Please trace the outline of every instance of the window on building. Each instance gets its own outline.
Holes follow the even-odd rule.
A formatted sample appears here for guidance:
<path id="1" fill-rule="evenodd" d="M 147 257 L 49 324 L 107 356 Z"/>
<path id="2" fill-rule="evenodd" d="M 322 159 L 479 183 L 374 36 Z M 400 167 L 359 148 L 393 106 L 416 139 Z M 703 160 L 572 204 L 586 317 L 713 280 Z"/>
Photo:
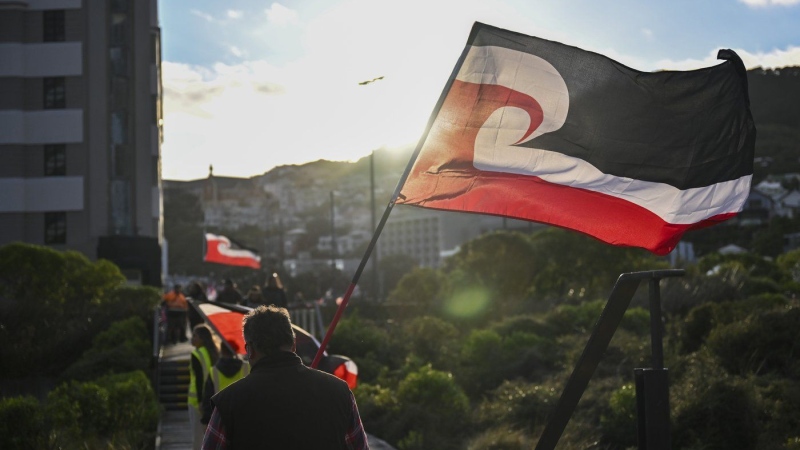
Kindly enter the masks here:
<path id="1" fill-rule="evenodd" d="M 45 244 L 66 244 L 66 212 L 47 212 L 45 215 Z"/>
<path id="2" fill-rule="evenodd" d="M 48 77 L 43 79 L 44 109 L 62 109 L 66 107 L 65 94 L 65 77 Z"/>
<path id="3" fill-rule="evenodd" d="M 44 172 L 45 176 L 62 176 L 66 175 L 66 144 L 50 144 L 44 146 Z"/>
<path id="4" fill-rule="evenodd" d="M 65 41 L 65 15 L 64 10 L 49 10 L 43 12 L 43 42 L 61 42 Z"/>

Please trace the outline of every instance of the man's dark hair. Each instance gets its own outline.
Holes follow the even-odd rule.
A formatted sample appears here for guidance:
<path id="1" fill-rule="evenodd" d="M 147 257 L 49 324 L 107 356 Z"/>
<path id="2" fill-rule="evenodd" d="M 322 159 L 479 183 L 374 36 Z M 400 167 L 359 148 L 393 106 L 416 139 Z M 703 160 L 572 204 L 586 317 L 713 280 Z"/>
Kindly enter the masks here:
<path id="1" fill-rule="evenodd" d="M 277 352 L 283 347 L 291 348 L 295 341 L 295 334 L 292 327 L 289 313 L 286 308 L 280 308 L 273 305 L 261 305 L 249 312 L 243 319 L 243 333 L 246 342 L 255 346 L 260 353 L 268 354 Z"/>

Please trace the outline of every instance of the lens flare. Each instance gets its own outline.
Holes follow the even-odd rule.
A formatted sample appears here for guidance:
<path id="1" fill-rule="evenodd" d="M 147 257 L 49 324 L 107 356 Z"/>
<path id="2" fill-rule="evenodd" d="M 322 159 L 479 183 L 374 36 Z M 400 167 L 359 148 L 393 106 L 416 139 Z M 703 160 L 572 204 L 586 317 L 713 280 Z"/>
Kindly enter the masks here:
<path id="1" fill-rule="evenodd" d="M 482 288 L 471 288 L 457 292 L 445 302 L 444 309 L 447 314 L 455 317 L 464 318 L 468 318 L 475 317 L 481 314 L 488 308 L 490 301 L 490 296 L 488 291 Z"/>

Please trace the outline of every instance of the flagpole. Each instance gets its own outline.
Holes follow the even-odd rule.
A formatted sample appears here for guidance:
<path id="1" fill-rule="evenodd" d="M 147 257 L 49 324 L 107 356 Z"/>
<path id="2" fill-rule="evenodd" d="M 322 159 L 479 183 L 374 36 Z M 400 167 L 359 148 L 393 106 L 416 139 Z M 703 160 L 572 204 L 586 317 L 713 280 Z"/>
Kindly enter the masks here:
<path id="1" fill-rule="evenodd" d="M 430 116 L 424 132 L 419 140 L 407 166 L 403 173 L 374 233 L 362 259 L 329 326 L 312 363 L 311 368 L 317 367 L 325 351 L 335 329 L 343 313 L 356 286 L 386 222 L 405 182 L 408 177 L 437 116 L 452 85 L 469 51 L 469 45 L 467 45 L 462 52 Z M 478 25 L 476 21 L 472 28 L 471 35 L 477 32 Z"/>

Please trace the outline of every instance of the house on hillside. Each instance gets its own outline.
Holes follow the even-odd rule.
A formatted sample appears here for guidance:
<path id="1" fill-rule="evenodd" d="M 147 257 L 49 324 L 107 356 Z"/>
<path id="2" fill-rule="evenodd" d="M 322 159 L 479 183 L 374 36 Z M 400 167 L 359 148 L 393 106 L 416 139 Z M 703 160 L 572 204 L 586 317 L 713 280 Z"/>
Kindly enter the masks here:
<path id="1" fill-rule="evenodd" d="M 779 216 L 792 218 L 800 216 L 800 191 L 794 190 L 785 195 L 779 200 L 776 212 Z"/>
<path id="2" fill-rule="evenodd" d="M 757 189 L 752 189 L 748 198 L 746 201 L 742 211 L 738 214 L 738 225 L 744 226 L 762 225 L 768 223 L 775 213 L 775 205 L 776 201 L 769 195 Z"/>

